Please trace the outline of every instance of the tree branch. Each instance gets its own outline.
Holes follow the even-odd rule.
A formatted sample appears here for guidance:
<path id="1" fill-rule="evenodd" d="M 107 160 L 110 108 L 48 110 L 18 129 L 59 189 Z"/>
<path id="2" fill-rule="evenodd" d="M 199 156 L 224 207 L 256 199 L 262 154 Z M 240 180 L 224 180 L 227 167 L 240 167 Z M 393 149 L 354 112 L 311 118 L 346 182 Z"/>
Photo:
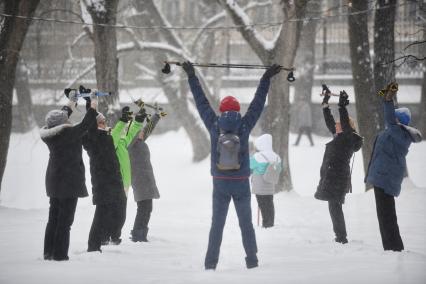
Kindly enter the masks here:
<path id="1" fill-rule="evenodd" d="M 224 7 L 226 11 L 230 16 L 235 24 L 235 25 L 240 26 L 238 29 L 243 37 L 245 39 L 262 62 L 267 62 L 269 55 L 270 51 L 273 49 L 273 45 L 268 42 L 259 34 L 257 32 L 251 24 L 248 16 L 243 10 L 236 2 L 235 0 L 218 0 L 220 4 Z"/>
<path id="2" fill-rule="evenodd" d="M 415 45 L 424 44 L 426 43 L 426 40 L 421 40 L 423 41 L 415 41 L 409 44 L 403 49 L 404 51 L 410 47 Z"/>
<path id="3" fill-rule="evenodd" d="M 209 19 L 202 25 L 200 31 L 199 29 L 193 40 L 193 42 L 191 50 L 194 50 L 198 41 L 199 41 L 200 36 L 204 34 L 205 30 L 223 21 L 227 14 L 226 11 L 222 11 Z M 255 8 L 271 5 L 273 3 L 270 1 L 267 1 L 263 2 L 258 2 L 250 3 L 246 6 L 242 8 L 245 12 Z"/>

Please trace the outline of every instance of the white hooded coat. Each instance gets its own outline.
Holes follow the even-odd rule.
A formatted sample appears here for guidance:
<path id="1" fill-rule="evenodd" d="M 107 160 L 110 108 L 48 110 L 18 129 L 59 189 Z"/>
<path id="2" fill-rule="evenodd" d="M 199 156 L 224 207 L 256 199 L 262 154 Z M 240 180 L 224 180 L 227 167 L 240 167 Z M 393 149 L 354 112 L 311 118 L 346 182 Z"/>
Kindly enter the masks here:
<path id="1" fill-rule="evenodd" d="M 272 136 L 269 134 L 264 134 L 257 138 L 254 143 L 257 152 L 253 155 L 251 165 L 251 169 L 253 164 L 255 168 L 252 175 L 252 193 L 259 195 L 271 195 L 276 193 L 274 184 L 266 182 L 263 178 L 266 168 L 269 163 L 281 163 L 281 158 L 273 151 L 272 146 Z"/>

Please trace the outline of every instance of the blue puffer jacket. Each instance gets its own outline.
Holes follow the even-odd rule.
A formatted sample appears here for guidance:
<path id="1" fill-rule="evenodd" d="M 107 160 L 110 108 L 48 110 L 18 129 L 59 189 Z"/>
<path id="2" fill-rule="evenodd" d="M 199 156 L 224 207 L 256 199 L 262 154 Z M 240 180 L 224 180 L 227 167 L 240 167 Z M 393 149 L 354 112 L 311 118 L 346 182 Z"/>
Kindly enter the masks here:
<path id="1" fill-rule="evenodd" d="M 412 142 L 421 142 L 421 134 L 417 129 L 397 123 L 395 115 L 394 105 L 393 101 L 384 101 L 385 130 L 377 135 L 373 151 L 367 173 L 366 182 L 375 186 L 383 189 L 385 193 L 396 197 L 400 194 L 402 182 L 406 168 L 406 157 L 409 147 Z"/>
<path id="2" fill-rule="evenodd" d="M 196 105 L 198 111 L 204 123 L 210 134 L 211 142 L 211 175 L 216 178 L 231 179 L 240 179 L 250 177 L 249 148 L 248 140 L 250 133 L 260 116 L 264 107 L 270 84 L 270 78 L 262 78 L 256 92 L 255 96 L 243 118 L 238 112 L 231 111 L 222 113 L 222 116 L 217 116 L 214 110 L 212 109 L 196 76 L 190 76 L 188 80 Z M 222 171 L 217 168 L 216 163 L 218 158 L 217 149 L 217 143 L 220 132 L 220 129 L 238 134 L 240 141 L 240 156 L 241 166 L 239 170 L 232 170 Z"/>

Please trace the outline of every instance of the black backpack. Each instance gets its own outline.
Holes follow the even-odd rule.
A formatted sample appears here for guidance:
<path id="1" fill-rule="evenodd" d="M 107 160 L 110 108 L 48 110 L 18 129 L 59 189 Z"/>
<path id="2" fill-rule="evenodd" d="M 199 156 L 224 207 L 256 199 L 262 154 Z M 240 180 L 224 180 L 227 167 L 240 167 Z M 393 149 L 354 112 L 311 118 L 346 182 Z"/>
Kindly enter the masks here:
<path id="1" fill-rule="evenodd" d="M 219 170 L 239 170 L 241 165 L 240 160 L 240 139 L 238 135 L 234 133 L 225 133 L 221 130 L 217 143 L 217 150 L 218 158 L 216 164 Z"/>

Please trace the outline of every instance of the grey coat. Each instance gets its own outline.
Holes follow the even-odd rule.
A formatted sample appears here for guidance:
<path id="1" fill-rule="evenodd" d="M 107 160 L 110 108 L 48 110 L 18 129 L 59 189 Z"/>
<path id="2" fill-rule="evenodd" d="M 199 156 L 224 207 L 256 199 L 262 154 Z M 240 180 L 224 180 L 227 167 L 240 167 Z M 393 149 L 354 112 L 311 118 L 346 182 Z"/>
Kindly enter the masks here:
<path id="1" fill-rule="evenodd" d="M 156 114 L 148 124 L 141 130 L 144 135 L 144 139 L 140 139 L 138 134 L 129 146 L 128 150 L 131 164 L 131 171 L 132 177 L 131 179 L 135 202 L 151 199 L 158 199 L 160 195 L 156 184 L 152 166 L 150 159 L 150 151 L 148 146 L 145 141 L 151 133 L 160 118 L 160 116 Z"/>

